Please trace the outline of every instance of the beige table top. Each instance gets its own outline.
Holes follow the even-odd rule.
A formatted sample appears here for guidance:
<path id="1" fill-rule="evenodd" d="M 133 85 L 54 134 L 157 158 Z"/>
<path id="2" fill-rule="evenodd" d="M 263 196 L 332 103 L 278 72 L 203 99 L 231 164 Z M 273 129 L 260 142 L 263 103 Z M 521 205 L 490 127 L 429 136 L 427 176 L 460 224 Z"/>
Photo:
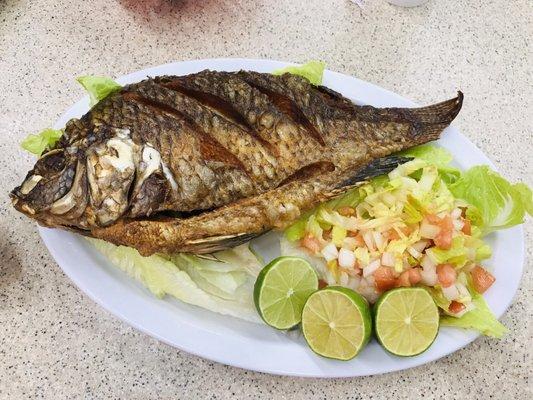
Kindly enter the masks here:
<path id="1" fill-rule="evenodd" d="M 527 270 L 513 305 L 502 320 L 511 330 L 503 340 L 480 338 L 466 348 L 429 365 L 382 376 L 339 380 L 318 380 L 268 376 L 213 363 L 179 351 L 138 332 L 94 304 L 67 279 L 42 244 L 35 227 L 8 205 L 7 191 L 19 182 L 34 160 L 17 146 L 24 135 L 48 126 L 83 93 L 73 78 L 88 73 L 116 76 L 169 61 L 217 57 L 270 58 L 297 61 L 324 59 L 330 68 L 375 83 L 423 104 L 453 96 L 457 88 L 463 90 L 467 99 L 456 126 L 492 159 L 505 177 L 532 183 L 532 64 L 533 10 L 530 0 L 430 0 L 426 6 L 414 9 L 397 8 L 379 0 L 368 0 L 364 12 L 347 0 L 199 0 L 166 2 L 162 0 L 2 0 L 0 4 L 0 187 L 4 188 L 0 208 L 0 398 L 202 398 L 219 399 L 242 398 L 318 399 L 327 398 L 480 398 L 525 399 L 532 376 L 532 269 Z M 529 223 L 527 241 L 531 241 L 531 227 Z"/>

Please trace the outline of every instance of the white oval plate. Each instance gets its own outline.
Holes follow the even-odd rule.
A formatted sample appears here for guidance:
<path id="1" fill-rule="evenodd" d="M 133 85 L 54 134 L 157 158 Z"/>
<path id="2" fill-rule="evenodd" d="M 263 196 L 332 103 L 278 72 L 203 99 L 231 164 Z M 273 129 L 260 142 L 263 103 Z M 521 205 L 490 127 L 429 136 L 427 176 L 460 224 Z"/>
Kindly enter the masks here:
<path id="1" fill-rule="evenodd" d="M 63 270 L 82 291 L 107 310 L 137 329 L 181 350 L 222 363 L 253 370 L 276 374 L 315 377 L 347 377 L 377 374 L 414 367 L 443 357 L 465 346 L 477 337 L 477 333 L 443 327 L 430 349 L 418 357 L 400 358 L 387 354 L 374 339 L 358 357 L 348 362 L 337 361 L 320 358 L 309 349 L 301 337 L 295 338 L 265 326 L 221 315 L 170 299 L 160 300 L 151 295 L 143 286 L 112 266 L 79 236 L 64 231 L 40 228 L 41 237 L 52 255 Z M 524 243 L 522 227 L 498 232 L 487 238 L 494 251 L 491 261 L 497 282 L 485 296 L 491 308 L 499 318 L 508 308 L 519 285 L 524 261 Z M 206 69 L 232 71 L 241 69 L 268 72 L 287 65 L 283 62 L 264 60 L 232 59 L 212 59 L 172 63 L 143 70 L 122 77 L 117 80 L 123 84 L 137 82 L 149 76 L 170 74 L 183 75 Z M 326 71 L 323 84 L 358 102 L 378 106 L 416 106 L 413 102 L 372 84 L 338 73 Z M 488 158 L 454 127 L 445 130 L 439 144 L 452 152 L 459 167 L 467 168 L 477 164 L 487 164 L 494 167 Z M 80 116 L 89 110 L 88 99 L 86 96 L 66 112 L 54 126 L 62 129 L 68 119 Z M 263 241 L 264 250 L 272 256 L 276 250 Z"/>

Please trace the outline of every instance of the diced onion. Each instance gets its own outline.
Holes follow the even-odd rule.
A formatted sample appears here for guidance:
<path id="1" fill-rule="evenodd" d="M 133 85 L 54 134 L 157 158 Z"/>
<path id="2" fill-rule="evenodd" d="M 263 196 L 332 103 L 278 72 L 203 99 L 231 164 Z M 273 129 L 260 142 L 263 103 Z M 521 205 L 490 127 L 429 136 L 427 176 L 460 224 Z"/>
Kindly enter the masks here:
<path id="1" fill-rule="evenodd" d="M 425 240 L 420 240 L 412 245 L 412 247 L 416 250 L 421 253 L 427 247 L 429 243 L 429 241 Z"/>
<path id="2" fill-rule="evenodd" d="M 338 258 L 339 266 L 343 268 L 353 268 L 355 265 L 356 260 L 354 252 L 350 250 L 343 248 L 341 248 L 338 254 Z"/>
<path id="3" fill-rule="evenodd" d="M 371 262 L 363 269 L 363 275 L 365 278 L 373 274 L 380 266 L 380 262 L 379 260 L 375 260 Z"/>
<path id="4" fill-rule="evenodd" d="M 432 239 L 433 239 L 437 236 L 440 231 L 440 229 L 438 226 L 430 224 L 427 220 L 424 219 L 421 224 L 420 229 L 420 233 L 421 237 Z"/>
<path id="5" fill-rule="evenodd" d="M 347 272 L 341 272 L 339 280 L 340 285 L 346 287 L 348 285 L 349 279 L 347 274 L 345 273 Z"/>
<path id="6" fill-rule="evenodd" d="M 442 291 L 445 298 L 451 301 L 458 299 L 460 296 L 460 294 L 455 284 L 454 284 L 447 287 L 442 287 Z"/>
<path id="7" fill-rule="evenodd" d="M 421 265 L 423 268 L 421 272 L 421 280 L 423 284 L 430 286 L 435 286 L 438 281 L 438 277 L 436 271 L 436 265 L 429 256 L 424 256 L 421 261 Z"/>
<path id="8" fill-rule="evenodd" d="M 383 237 L 381 233 L 376 231 L 372 231 L 372 235 L 377 248 L 381 251 L 384 247 L 385 243 Z"/>
<path id="9" fill-rule="evenodd" d="M 411 246 L 407 248 L 407 250 L 411 256 L 415 258 L 416 259 L 418 259 L 422 257 L 422 253 L 421 253 L 418 251 L 412 246 Z"/>
<path id="10" fill-rule="evenodd" d="M 357 290 L 360 284 L 361 280 L 362 279 L 358 276 L 354 276 L 349 278 L 348 287 L 354 290 Z"/>
<path id="11" fill-rule="evenodd" d="M 330 243 L 324 247 L 321 251 L 321 252 L 323 256 L 328 262 L 337 259 L 339 253 L 336 247 L 333 243 Z"/>
<path id="12" fill-rule="evenodd" d="M 455 229 L 455 230 L 460 231 L 464 226 L 464 221 L 458 219 L 454 219 L 452 222 Z"/>
<path id="13" fill-rule="evenodd" d="M 459 219 L 460 216 L 461 218 L 462 212 L 460 208 L 454 208 L 451 213 L 451 218 L 454 219 Z"/>
<path id="14" fill-rule="evenodd" d="M 436 273 L 436 269 L 422 269 L 422 271 L 420 271 L 421 278 L 421 282 L 426 285 L 429 286 L 434 286 L 436 285 L 438 281 L 438 277 Z"/>
<path id="15" fill-rule="evenodd" d="M 343 240 L 342 247 L 352 251 L 356 249 L 357 245 L 357 240 L 353 237 L 347 237 Z"/>
<path id="16" fill-rule="evenodd" d="M 363 239 L 367 247 L 370 251 L 374 251 L 375 249 L 372 233 L 369 231 L 367 231 L 363 233 Z"/>
<path id="17" fill-rule="evenodd" d="M 395 263 L 395 258 L 393 254 L 389 252 L 384 252 L 382 255 L 381 260 L 381 264 L 388 267 L 394 267 Z"/>

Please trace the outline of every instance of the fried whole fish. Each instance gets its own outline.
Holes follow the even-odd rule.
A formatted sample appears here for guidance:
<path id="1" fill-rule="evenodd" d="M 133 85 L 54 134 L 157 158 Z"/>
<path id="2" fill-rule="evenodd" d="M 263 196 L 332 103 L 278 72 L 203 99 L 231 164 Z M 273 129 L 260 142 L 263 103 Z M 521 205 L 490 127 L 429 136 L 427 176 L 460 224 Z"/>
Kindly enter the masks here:
<path id="1" fill-rule="evenodd" d="M 360 181 L 389 171 L 405 160 L 389 154 L 436 139 L 460 111 L 463 97 L 460 91 L 456 98 L 427 107 L 410 109 L 359 106 L 326 87 L 312 85 L 304 78 L 289 73 L 279 76 L 254 72 L 216 72 L 208 70 L 191 75 L 157 77 L 126 86 L 100 102 L 81 118 L 69 120 L 59 142 L 39 159 L 22 184 L 10 192 L 14 207 L 44 226 L 68 229 L 117 244 L 135 247 L 142 254 L 185 252 L 207 253 L 236 245 L 273 228 L 283 228 L 313 206 L 344 192 Z"/>

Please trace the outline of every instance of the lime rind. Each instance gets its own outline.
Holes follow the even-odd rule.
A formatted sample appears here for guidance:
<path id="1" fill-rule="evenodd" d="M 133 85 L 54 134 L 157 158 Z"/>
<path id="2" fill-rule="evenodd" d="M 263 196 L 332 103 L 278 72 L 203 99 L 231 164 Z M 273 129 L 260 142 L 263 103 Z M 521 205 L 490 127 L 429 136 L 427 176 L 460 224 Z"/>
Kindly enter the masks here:
<path id="1" fill-rule="evenodd" d="M 423 288 L 399 288 L 384 293 L 374 306 L 374 330 L 379 343 L 389 352 L 395 355 L 405 357 L 418 355 L 427 350 L 434 341 L 438 333 L 439 325 L 439 316 L 438 309 L 429 293 Z"/>
<path id="2" fill-rule="evenodd" d="M 364 298 L 350 289 L 339 287 L 328 287 L 312 294 L 306 302 L 302 315 L 302 330 L 304 337 L 312 350 L 316 353 L 324 357 L 340 360 L 348 360 L 355 357 L 369 341 L 372 329 L 370 310 L 368 304 Z"/>
<path id="3" fill-rule="evenodd" d="M 267 265 L 259 274 L 254 287 L 254 302 L 260 315 L 267 324 L 277 329 L 284 330 L 292 328 L 300 323 L 302 310 L 306 300 L 312 293 L 318 289 L 318 277 L 309 263 L 304 259 L 296 257 L 279 257 Z"/>

